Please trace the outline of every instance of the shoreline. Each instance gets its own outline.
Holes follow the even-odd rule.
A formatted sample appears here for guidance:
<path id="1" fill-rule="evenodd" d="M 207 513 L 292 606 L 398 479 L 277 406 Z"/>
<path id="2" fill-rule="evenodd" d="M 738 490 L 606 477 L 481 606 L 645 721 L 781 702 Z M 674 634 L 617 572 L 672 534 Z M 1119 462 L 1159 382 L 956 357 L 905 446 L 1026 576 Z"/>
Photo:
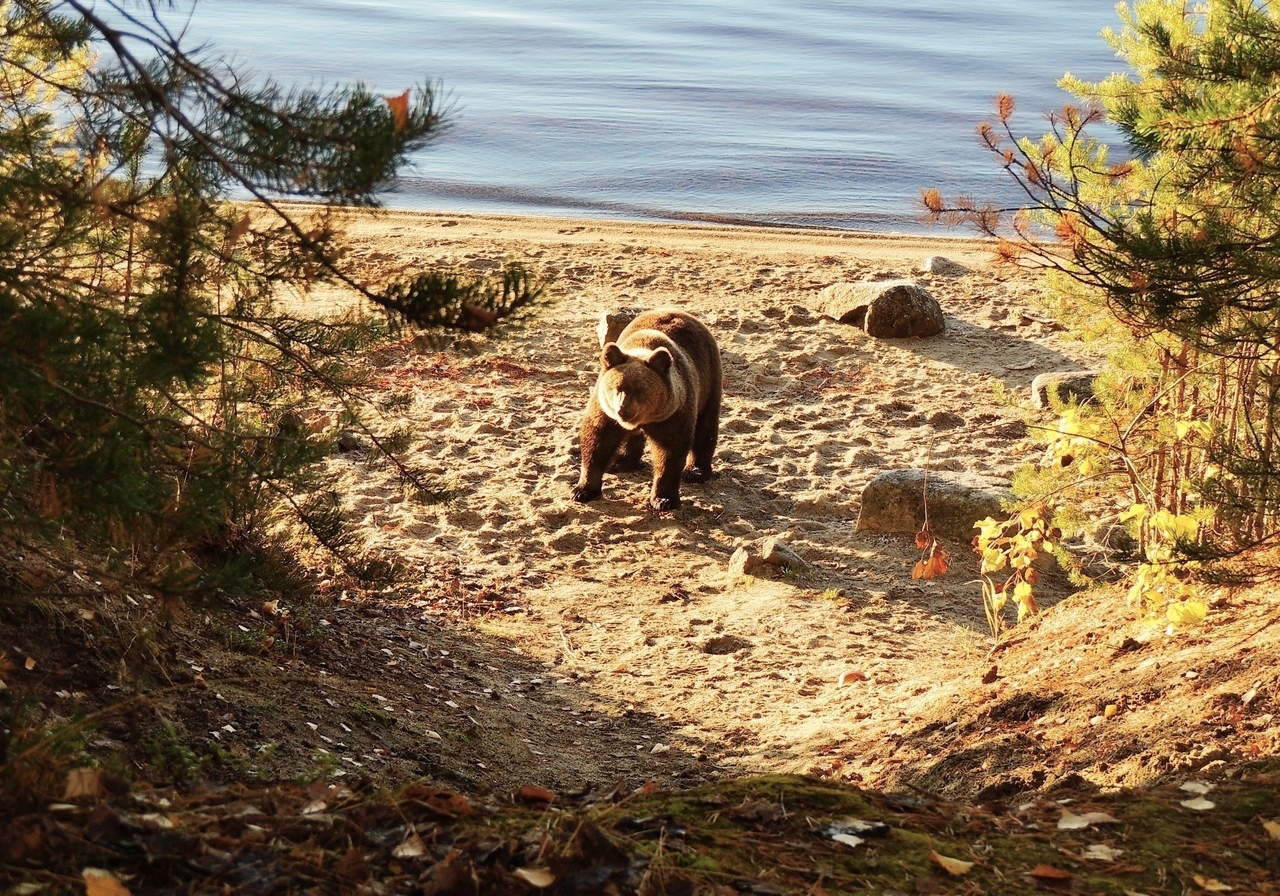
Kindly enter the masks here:
<path id="1" fill-rule="evenodd" d="M 308 211 L 328 208 L 352 216 L 398 216 L 426 221 L 436 219 L 460 219 L 506 221 L 536 221 L 598 226 L 619 226 L 657 228 L 726 228 L 753 232 L 808 233 L 876 240 L 880 239 L 988 244 L 995 242 L 992 238 L 967 235 L 940 225 L 927 232 L 887 231 L 762 220 L 764 215 L 694 212 L 632 217 L 526 211 L 505 212 L 461 209 L 425 209 L 388 206 L 352 207 L 294 200 L 274 200 L 273 204 L 279 208 Z M 257 200 L 232 200 L 235 204 L 251 207 L 262 206 Z M 826 217 L 815 213 L 795 213 L 793 217 Z"/>
<path id="2" fill-rule="evenodd" d="M 354 242 L 366 245 L 386 239 L 408 248 L 432 249 L 440 239 L 467 240 L 491 236 L 495 246 L 522 247 L 533 254 L 539 251 L 539 242 L 562 245 L 581 244 L 588 233 L 595 241 L 632 243 L 653 239 L 673 248 L 697 252 L 713 247 L 772 256 L 794 252 L 820 251 L 876 264 L 900 265 L 907 260 L 917 267 L 925 260 L 917 254 L 944 254 L 972 268 L 988 268 L 994 257 L 995 240 L 951 233 L 921 235 L 813 227 L 768 225 L 737 221 L 666 221 L 571 217 L 551 215 L 432 211 L 385 208 L 334 208 Z M 280 209 L 303 215 L 325 208 L 318 203 L 278 202 Z"/>

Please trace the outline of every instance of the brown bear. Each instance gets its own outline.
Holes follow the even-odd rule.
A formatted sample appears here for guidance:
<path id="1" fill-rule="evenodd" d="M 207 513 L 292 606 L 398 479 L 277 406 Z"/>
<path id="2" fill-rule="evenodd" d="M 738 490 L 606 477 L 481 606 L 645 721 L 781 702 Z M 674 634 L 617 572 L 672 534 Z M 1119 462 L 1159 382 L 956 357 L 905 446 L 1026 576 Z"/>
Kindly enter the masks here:
<path id="1" fill-rule="evenodd" d="M 640 313 L 619 335 L 616 342 L 605 342 L 601 355 L 601 370 L 584 416 L 581 431 L 581 475 L 571 494 L 575 501 L 588 502 L 601 496 L 603 475 L 616 455 L 615 471 L 638 468 L 646 439 L 649 443 L 654 476 L 649 504 L 658 511 L 674 510 L 680 506 L 679 486 L 681 477 L 692 482 L 704 482 L 712 475 L 712 458 L 717 444 L 722 393 L 721 357 L 716 340 L 704 324 L 691 315 L 674 309 Z"/>

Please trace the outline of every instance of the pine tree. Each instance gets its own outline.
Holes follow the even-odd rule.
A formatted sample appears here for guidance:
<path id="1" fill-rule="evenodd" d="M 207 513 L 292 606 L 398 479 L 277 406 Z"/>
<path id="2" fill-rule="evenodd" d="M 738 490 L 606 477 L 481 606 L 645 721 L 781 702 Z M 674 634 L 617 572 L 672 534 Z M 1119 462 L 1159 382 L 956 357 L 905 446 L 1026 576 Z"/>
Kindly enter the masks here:
<path id="1" fill-rule="evenodd" d="M 1125 482 L 1146 538 L 1159 538 L 1150 521 L 1195 518 L 1202 524 L 1198 536 L 1226 549 L 1269 538 L 1280 515 L 1280 364 L 1280 9 L 1250 0 L 1139 0 L 1131 8 L 1121 5 L 1122 28 L 1104 34 L 1131 69 L 1091 84 L 1066 75 L 1062 84 L 1082 101 L 1050 116 L 1052 130 L 1039 141 L 1015 136 L 1011 123 L 1013 100 L 1000 97 L 996 123 L 981 125 L 979 135 L 1027 196 L 1025 208 L 1002 209 L 961 198 L 951 202 L 928 190 L 923 199 L 934 219 L 970 225 L 999 238 L 1005 260 L 1048 267 L 1074 284 L 1072 295 L 1123 324 L 1125 367 L 1116 371 L 1095 409 L 1074 412 L 1112 455 L 1113 474 Z M 1110 148 L 1089 135 L 1101 124 L 1120 130 L 1129 158 L 1112 161 Z M 1189 549 L 1186 523 L 1178 523 L 1178 542 Z"/>
<path id="2" fill-rule="evenodd" d="M 323 541 L 340 546 L 332 500 L 311 476 L 326 446 L 300 426 L 294 409 L 309 390 L 328 390 L 353 406 L 359 378 L 350 358 L 390 326 L 414 323 L 455 330 L 485 330 L 530 306 L 540 288 L 518 266 L 493 285 L 431 271 L 407 282 L 365 286 L 344 272 L 336 208 L 376 205 L 376 192 L 439 130 L 440 114 L 429 86 L 386 99 L 359 86 L 327 90 L 287 89 L 270 80 L 248 81 L 214 57 L 188 54 L 166 30 L 154 4 L 79 0 L 0 0 L 0 536 L 25 539 L 34 531 L 72 531 L 145 553 L 223 545 L 254 526 L 267 503 L 294 502 Z M 343 283 L 386 311 L 385 320 L 302 318 L 281 308 L 280 292 L 326 281 Z M 282 199 L 320 199 L 326 204 L 300 217 Z"/>

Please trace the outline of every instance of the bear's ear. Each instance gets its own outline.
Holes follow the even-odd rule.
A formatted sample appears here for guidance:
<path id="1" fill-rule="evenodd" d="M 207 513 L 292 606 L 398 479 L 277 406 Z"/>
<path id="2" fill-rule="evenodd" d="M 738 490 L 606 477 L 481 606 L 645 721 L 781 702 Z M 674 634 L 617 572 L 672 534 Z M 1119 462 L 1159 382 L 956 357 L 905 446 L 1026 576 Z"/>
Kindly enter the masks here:
<path id="1" fill-rule="evenodd" d="M 606 370 L 620 365 L 629 360 L 629 356 L 619 348 L 616 343 L 610 342 L 605 345 L 602 351 L 601 358 L 601 368 Z"/>
<path id="2" fill-rule="evenodd" d="M 673 358 L 670 352 L 667 348 L 661 347 L 654 351 L 647 361 L 648 366 L 661 376 L 665 377 L 669 371 L 673 362 Z"/>

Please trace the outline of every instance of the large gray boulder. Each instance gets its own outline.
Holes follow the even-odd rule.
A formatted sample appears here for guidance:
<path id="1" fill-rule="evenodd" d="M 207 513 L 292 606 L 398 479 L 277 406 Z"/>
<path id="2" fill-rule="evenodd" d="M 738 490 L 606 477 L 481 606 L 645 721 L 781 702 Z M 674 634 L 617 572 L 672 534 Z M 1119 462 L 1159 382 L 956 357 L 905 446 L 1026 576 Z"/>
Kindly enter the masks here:
<path id="1" fill-rule="evenodd" d="M 884 339 L 934 336 L 943 331 L 945 322 L 941 306 L 928 290 L 912 280 L 837 283 L 823 289 L 817 296 L 815 311 L 841 322 L 862 327 L 871 336 Z"/>
<path id="2" fill-rule="evenodd" d="M 1014 496 L 1006 480 L 976 474 L 930 471 L 927 475 L 928 518 L 935 534 L 967 542 L 976 534 L 974 523 L 989 516 L 999 519 L 1006 515 L 1001 503 L 1013 500 Z M 925 519 L 925 492 L 926 470 L 906 469 L 885 472 L 873 478 L 864 488 L 856 528 L 857 532 L 914 533 L 919 531 Z"/>

